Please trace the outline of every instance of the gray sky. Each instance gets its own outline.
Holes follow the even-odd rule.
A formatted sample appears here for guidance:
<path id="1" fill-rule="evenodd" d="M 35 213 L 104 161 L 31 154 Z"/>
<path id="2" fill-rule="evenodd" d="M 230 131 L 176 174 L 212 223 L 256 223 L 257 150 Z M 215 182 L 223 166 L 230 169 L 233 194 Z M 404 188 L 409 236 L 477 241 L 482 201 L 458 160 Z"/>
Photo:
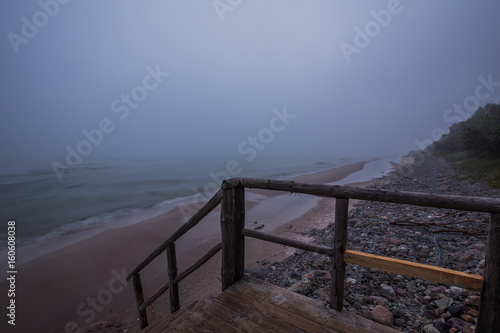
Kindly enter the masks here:
<path id="1" fill-rule="evenodd" d="M 267 152 L 319 152 L 351 156 L 406 153 L 419 147 L 416 143 L 430 138 L 434 130 L 447 129 L 451 123 L 467 115 L 467 111 L 453 110 L 454 104 L 500 102 L 500 85 L 486 81 L 500 82 L 500 28 L 498 24 L 500 2 L 461 0 L 423 1 L 244 0 L 196 1 L 42 0 L 38 1 L 3 1 L 0 5 L 1 44 L 0 83 L 1 92 L 0 150 L 2 160 L 29 157 L 64 163 L 68 145 L 76 151 L 80 142 L 87 140 L 82 130 L 95 134 L 91 156 L 157 155 L 173 156 L 183 151 L 193 153 L 238 152 L 238 146 L 247 140 L 241 149 L 250 147 L 249 136 L 261 136 Z M 286 108 L 289 119 L 271 121 Z M 100 125 L 110 133 L 96 134 Z M 82 143 L 81 151 L 89 148 Z"/>

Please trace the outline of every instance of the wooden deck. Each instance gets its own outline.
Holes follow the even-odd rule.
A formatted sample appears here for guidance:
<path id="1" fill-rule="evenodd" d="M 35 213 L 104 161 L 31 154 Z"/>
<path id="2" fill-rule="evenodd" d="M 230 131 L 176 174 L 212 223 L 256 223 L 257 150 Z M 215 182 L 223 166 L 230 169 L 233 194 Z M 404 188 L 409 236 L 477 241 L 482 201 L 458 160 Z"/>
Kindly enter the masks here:
<path id="1" fill-rule="evenodd" d="M 298 332 L 400 332 L 394 329 L 348 312 L 339 312 L 326 308 L 318 301 L 250 277 L 245 276 L 216 297 L 211 297 L 184 308 L 171 315 L 165 320 L 147 328 L 144 332 L 152 333 L 159 332 L 279 332 L 293 333 Z"/>

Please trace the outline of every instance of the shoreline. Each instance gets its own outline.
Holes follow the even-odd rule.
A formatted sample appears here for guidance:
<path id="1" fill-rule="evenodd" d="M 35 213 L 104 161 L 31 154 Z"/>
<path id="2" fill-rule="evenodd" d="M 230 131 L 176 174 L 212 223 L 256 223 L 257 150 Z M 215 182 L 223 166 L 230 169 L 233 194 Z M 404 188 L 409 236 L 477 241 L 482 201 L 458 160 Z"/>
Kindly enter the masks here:
<path id="1" fill-rule="evenodd" d="M 134 297 L 131 285 L 122 279 L 127 274 L 184 222 L 180 209 L 172 209 L 161 215 L 130 225 L 101 232 L 87 239 L 43 255 L 19 266 L 18 282 L 19 290 L 17 297 L 20 301 L 16 329 L 61 332 L 67 323 L 83 328 L 103 322 L 117 321 L 123 323 L 126 327 L 138 325 L 133 319 L 137 317 Z M 303 234 L 311 228 L 319 228 L 329 220 L 319 218 L 332 210 L 326 199 L 277 193 L 263 193 L 257 190 L 249 190 L 247 201 L 247 226 L 260 227 L 264 232 L 277 233 L 292 238 L 305 240 Z M 183 271 L 220 240 L 218 209 L 206 217 L 202 222 L 176 242 L 179 272 Z M 215 293 L 220 292 L 220 253 L 179 284 L 181 306 Z M 252 239 L 247 239 L 247 269 L 259 269 L 264 261 L 279 261 L 294 253 L 293 249 Z M 323 183 L 337 182 L 361 171 L 372 161 L 355 163 L 316 173 L 291 178 L 295 181 Z M 152 294 L 167 280 L 165 256 L 160 256 L 142 272 L 145 297 Z M 164 316 L 163 309 L 168 309 L 168 297 L 162 296 L 154 303 L 155 315 L 149 307 L 148 313 L 151 323 Z M 91 300 L 105 301 L 98 307 L 92 307 Z M 103 305 L 108 301 L 103 295 L 110 296 L 109 303 Z M 5 280 L 0 286 L 6 290 Z M 172 221 L 165 225 L 165 220 Z"/>
<path id="2" fill-rule="evenodd" d="M 61 226 L 45 234 L 30 237 L 26 239 L 21 239 L 17 246 L 17 264 L 19 265 L 27 263 L 53 251 L 61 250 L 67 247 L 88 239 L 108 230 L 116 229 L 143 222 L 156 217 L 166 214 L 170 211 L 182 207 L 188 207 L 184 210 L 183 217 L 185 221 L 198 210 L 199 207 L 213 195 L 211 194 L 203 193 L 200 201 L 199 197 L 202 193 L 198 192 L 197 194 L 188 195 L 175 198 L 154 204 L 144 208 L 136 208 L 132 207 L 118 210 L 103 214 L 106 217 L 94 216 L 87 217 L 79 221 L 72 222 Z M 292 173 L 287 176 L 280 176 L 275 179 L 298 179 L 320 173 L 339 168 L 359 162 L 350 162 L 342 161 L 339 166 L 331 167 L 327 169 L 322 168 L 311 171 L 305 171 L 298 173 Z M 6 249 L 2 247 L 0 253 L 5 253 L 0 259 L 0 264 L 6 265 Z M 0 282 L 6 278 L 5 273 L 3 271 L 0 275 Z M 99 222 L 92 222 L 88 224 L 84 221 L 95 219 Z M 369 160 L 370 164 L 374 160 Z"/>

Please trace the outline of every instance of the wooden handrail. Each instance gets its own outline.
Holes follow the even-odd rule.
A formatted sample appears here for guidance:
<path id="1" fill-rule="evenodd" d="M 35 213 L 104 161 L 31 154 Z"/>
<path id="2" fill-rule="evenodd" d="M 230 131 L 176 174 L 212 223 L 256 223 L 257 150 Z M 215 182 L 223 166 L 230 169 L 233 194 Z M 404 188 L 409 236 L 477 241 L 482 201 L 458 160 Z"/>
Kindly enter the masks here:
<path id="1" fill-rule="evenodd" d="M 246 178 L 233 178 L 224 181 L 222 184 L 222 189 L 229 189 L 239 187 L 252 188 L 281 191 L 314 195 L 328 197 L 344 198 L 394 203 L 429 207 L 453 209 L 464 211 L 495 212 L 500 212 L 500 199 L 479 197 L 449 195 L 445 195 L 417 192 L 393 191 L 372 189 L 343 186 L 300 183 L 292 181 Z"/>
<path id="2" fill-rule="evenodd" d="M 345 265 L 347 262 L 423 279 L 446 285 L 454 285 L 472 290 L 481 290 L 481 300 L 476 331 L 493 332 L 490 328 L 500 326 L 500 301 L 497 296 L 500 291 L 500 260 L 497 254 L 500 250 L 500 199 L 379 190 L 350 187 L 299 183 L 287 181 L 246 178 L 233 178 L 223 182 L 220 190 L 187 222 L 151 254 L 128 275 L 127 280 L 132 278 L 140 317 L 141 328 L 147 326 L 146 308 L 166 290 L 170 289 L 171 299 L 171 312 L 176 311 L 179 307 L 177 284 L 222 249 L 222 290 L 226 289 L 244 275 L 244 236 L 289 246 L 330 256 L 332 260 L 331 274 L 332 278 L 331 296 L 330 305 L 338 311 L 342 311 L 344 296 Z M 488 237 L 485 277 L 433 266 L 360 252 L 346 249 L 348 204 L 350 198 L 355 199 L 470 211 L 489 212 L 491 216 Z M 254 188 L 299 193 L 336 198 L 335 225 L 333 248 L 284 238 L 244 228 L 245 212 L 244 188 Z M 198 223 L 209 213 L 219 205 L 221 202 L 221 230 L 222 242 L 215 246 L 205 255 L 182 273 L 177 275 L 175 248 L 175 241 Z M 169 271 L 169 281 L 144 303 L 140 271 L 162 252 L 167 250 L 167 259 Z M 487 314 L 493 312 L 492 316 Z"/>
<path id="3" fill-rule="evenodd" d="M 303 250 L 317 253 L 325 255 L 332 256 L 333 254 L 333 248 L 323 246 L 290 239 L 273 235 L 258 231 L 247 229 L 242 229 L 242 235 L 249 237 L 287 246 L 289 246 Z"/>
<path id="4" fill-rule="evenodd" d="M 178 283 L 188 276 L 193 272 L 199 268 L 210 259 L 217 253 L 222 249 L 222 243 L 219 243 L 210 250 L 201 258 L 187 269 L 176 277 L 174 281 L 174 283 Z"/>
<path id="5" fill-rule="evenodd" d="M 219 205 L 222 198 L 222 190 L 218 190 L 214 195 L 209 201 L 172 235 L 155 250 L 142 262 L 126 277 L 127 281 L 131 279 L 135 275 L 138 273 L 159 255 L 166 250 L 169 244 L 173 243 L 188 231 L 195 226 L 207 215 L 214 209 Z"/>
<path id="6" fill-rule="evenodd" d="M 218 252 L 222 249 L 222 243 L 220 243 L 215 246 L 201 258 L 195 263 L 188 268 L 174 279 L 174 283 L 177 284 L 197 269 L 199 268 L 210 259 Z M 167 281 L 164 285 L 159 288 L 149 299 L 142 303 L 142 304 L 139 308 L 140 312 L 144 310 L 150 305 L 160 296 L 166 291 L 168 290 L 170 285 L 170 281 Z"/>

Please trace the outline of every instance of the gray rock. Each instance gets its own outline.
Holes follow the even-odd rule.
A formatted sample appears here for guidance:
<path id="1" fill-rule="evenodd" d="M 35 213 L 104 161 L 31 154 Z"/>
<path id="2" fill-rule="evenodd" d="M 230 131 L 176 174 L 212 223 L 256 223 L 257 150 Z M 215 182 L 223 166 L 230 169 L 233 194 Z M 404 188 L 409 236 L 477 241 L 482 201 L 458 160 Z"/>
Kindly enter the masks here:
<path id="1" fill-rule="evenodd" d="M 431 324 L 424 326 L 424 332 L 427 333 L 440 333 L 440 331 Z"/>
<path id="2" fill-rule="evenodd" d="M 439 299 L 435 300 L 436 305 L 441 309 L 445 309 L 449 307 L 452 303 L 453 299 L 449 297 L 445 296 Z"/>
<path id="3" fill-rule="evenodd" d="M 377 305 L 373 310 L 371 315 L 373 320 L 385 325 L 390 326 L 394 325 L 393 324 L 393 314 L 386 308 L 380 305 Z"/>

